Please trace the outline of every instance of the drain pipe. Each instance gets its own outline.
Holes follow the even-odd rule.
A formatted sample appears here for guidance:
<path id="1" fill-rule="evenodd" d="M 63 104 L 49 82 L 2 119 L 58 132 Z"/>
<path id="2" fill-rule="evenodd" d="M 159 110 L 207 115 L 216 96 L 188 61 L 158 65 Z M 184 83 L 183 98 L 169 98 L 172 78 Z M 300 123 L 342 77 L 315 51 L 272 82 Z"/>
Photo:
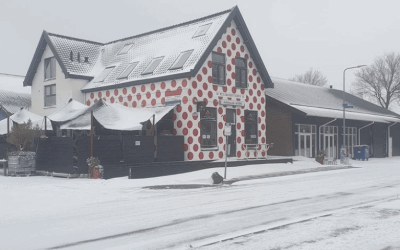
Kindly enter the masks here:
<path id="1" fill-rule="evenodd" d="M 397 124 L 399 122 L 396 122 L 388 126 L 388 137 L 387 141 L 388 145 L 387 150 L 387 155 L 389 158 L 389 148 L 390 144 L 389 146 L 390 134 L 390 129 L 392 126 Z"/>
<path id="2" fill-rule="evenodd" d="M 337 120 L 337 118 L 335 118 L 335 119 L 324 124 L 319 127 L 323 127 Z"/>
<path id="3" fill-rule="evenodd" d="M 360 145 L 361 130 L 362 129 L 367 127 L 375 123 L 373 122 L 371 123 L 366 125 L 360 128 L 359 127 L 359 132 L 358 145 Z"/>

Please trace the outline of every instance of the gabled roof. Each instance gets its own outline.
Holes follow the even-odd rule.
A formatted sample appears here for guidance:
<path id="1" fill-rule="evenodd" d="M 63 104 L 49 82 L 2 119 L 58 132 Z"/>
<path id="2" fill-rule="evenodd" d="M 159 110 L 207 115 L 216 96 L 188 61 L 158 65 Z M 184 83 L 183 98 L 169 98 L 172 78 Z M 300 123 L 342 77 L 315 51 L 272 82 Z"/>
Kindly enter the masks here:
<path id="1" fill-rule="evenodd" d="M 21 107 L 23 107 L 27 108 L 31 106 L 31 98 L 30 94 L 19 93 L 11 91 L 4 90 L 0 90 L 0 109 L 4 111 L 5 113 L 10 115 L 15 113 L 21 109 Z"/>
<path id="2" fill-rule="evenodd" d="M 30 94 L 31 92 L 31 88 L 29 87 L 25 87 L 24 88 L 23 83 L 25 76 L 10 74 L 0 73 L 0 90 L 5 90 L 12 91 L 17 93 L 21 93 Z"/>
<path id="3" fill-rule="evenodd" d="M 105 44 L 48 33 L 44 30 L 25 80 L 23 85 L 31 85 L 40 59 L 47 44 L 52 50 L 66 77 L 82 78 L 92 80 L 81 90 L 85 92 L 106 89 L 112 87 L 120 87 L 164 80 L 195 76 L 206 59 L 232 20 L 236 22 L 239 30 L 250 52 L 250 55 L 254 61 L 266 88 L 274 86 L 265 67 L 238 7 L 237 6 L 231 9 L 198 19 L 146 33 L 110 42 Z M 181 69 L 170 70 L 171 66 L 182 51 L 194 50 Z M 152 59 L 159 57 L 164 58 L 152 74 L 141 74 L 148 65 Z M 127 79 L 118 79 L 118 77 L 128 64 L 134 62 L 139 62 Z M 106 67 L 114 67 L 109 76 L 102 82 L 96 82 L 96 78 Z M 211 24 L 204 36 L 193 37 L 198 28 L 206 24 Z M 117 54 L 127 44 L 132 44 L 132 48 L 125 54 Z M 81 62 L 76 61 L 78 51 L 81 57 Z M 74 57 L 74 61 L 69 60 L 71 51 Z M 89 62 L 84 62 L 84 57 L 88 57 Z"/>
<path id="4" fill-rule="evenodd" d="M 274 89 L 265 89 L 265 95 L 287 105 L 292 108 L 308 115 L 309 116 L 315 116 L 337 118 L 342 118 L 343 91 L 324 87 L 320 87 L 273 77 L 271 78 L 274 83 Z M 369 121 L 384 122 L 399 121 L 400 115 L 391 111 L 362 99 L 349 93 L 345 92 L 345 102 L 350 106 L 354 107 L 350 109 L 346 109 L 346 115 L 349 119 Z M 376 118 L 376 116 L 380 116 L 382 118 Z"/>

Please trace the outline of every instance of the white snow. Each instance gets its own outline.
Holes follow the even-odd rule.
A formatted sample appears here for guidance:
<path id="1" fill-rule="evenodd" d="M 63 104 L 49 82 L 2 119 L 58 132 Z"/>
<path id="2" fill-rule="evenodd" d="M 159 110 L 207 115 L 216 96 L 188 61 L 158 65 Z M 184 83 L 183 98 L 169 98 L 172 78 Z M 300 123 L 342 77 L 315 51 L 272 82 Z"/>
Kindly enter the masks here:
<path id="1" fill-rule="evenodd" d="M 43 130 L 44 130 L 44 121 L 45 121 L 44 117 L 33 113 L 25 109 L 22 109 L 17 112 L 9 117 L 10 119 L 10 131 L 14 122 L 18 124 L 28 123 L 28 120 L 31 120 L 32 124 L 33 127 L 38 126 Z M 8 133 L 7 132 L 7 119 L 3 119 L 0 123 L 0 135 Z M 52 126 L 50 121 L 47 118 L 46 124 L 47 122 L 47 130 L 52 130 Z"/>
<path id="2" fill-rule="evenodd" d="M 108 180 L 66 179 L 39 176 L 33 177 L 0 177 L 0 221 L 1 249 L 45 249 L 64 246 L 69 249 L 188 249 L 190 245 L 203 249 L 368 249 L 382 249 L 389 246 L 399 247 L 398 230 L 400 223 L 400 203 L 397 197 L 400 192 L 400 157 L 350 162 L 354 168 L 285 176 L 236 182 L 231 185 L 210 185 L 210 175 L 216 171 L 223 175 L 223 168 L 210 169 L 171 176 L 134 180 L 119 178 Z M 296 157 L 293 164 L 270 164 L 228 168 L 228 179 L 244 176 L 322 167 L 312 159 Z M 189 189 L 147 189 L 141 187 L 155 185 L 171 185 L 175 184 L 205 184 L 203 188 Z M 263 230 L 269 230 L 263 233 L 236 238 L 230 241 L 218 242 L 226 239 Z M 297 223 L 273 230 L 268 229 L 290 223 Z M 217 242 L 209 246 L 202 245 Z"/>

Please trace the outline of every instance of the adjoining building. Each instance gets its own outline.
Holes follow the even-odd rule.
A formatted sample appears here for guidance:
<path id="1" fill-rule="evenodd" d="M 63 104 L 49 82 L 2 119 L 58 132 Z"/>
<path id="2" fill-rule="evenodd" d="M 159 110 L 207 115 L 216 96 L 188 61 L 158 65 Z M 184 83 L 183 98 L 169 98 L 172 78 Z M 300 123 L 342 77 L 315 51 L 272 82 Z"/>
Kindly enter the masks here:
<path id="1" fill-rule="evenodd" d="M 175 106 L 166 118 L 159 122 L 152 133 L 158 136 L 183 136 L 184 160 L 208 160 L 224 158 L 226 147 L 230 156 L 241 158 L 248 156 L 265 155 L 265 145 L 267 141 L 265 134 L 266 124 L 266 117 L 264 89 L 274 87 L 239 9 L 234 8 L 199 19 L 154 31 L 106 43 L 101 43 L 44 32 L 41 37 L 24 81 L 24 86 L 32 86 L 32 111 L 40 115 L 47 116 L 62 108 L 71 98 L 89 106 L 97 103 L 100 99 L 109 103 L 118 103 L 131 108 L 147 108 L 167 106 Z M 227 142 L 224 134 L 224 127 L 227 122 L 232 129 L 232 133 Z"/>
<path id="2" fill-rule="evenodd" d="M 343 144 L 343 91 L 324 87 L 319 87 L 272 77 L 274 88 L 265 90 L 266 96 L 266 121 L 267 125 L 266 136 L 269 142 L 274 142 L 274 147 L 268 152 L 275 155 L 315 157 L 319 150 L 324 150 L 328 158 L 339 158 L 340 147 L 344 144 L 348 149 L 351 158 L 355 145 L 368 145 L 370 149 L 370 156 L 375 157 L 400 156 L 400 115 L 348 93 L 344 93 L 345 102 L 351 107 L 345 110 L 345 140 Z"/>
<path id="3" fill-rule="evenodd" d="M 18 111 L 22 108 L 28 108 L 31 106 L 30 87 L 24 88 L 23 90 L 23 84 L 24 76 L 13 75 L 9 74 L 0 73 L 0 121 L 10 116 Z"/>

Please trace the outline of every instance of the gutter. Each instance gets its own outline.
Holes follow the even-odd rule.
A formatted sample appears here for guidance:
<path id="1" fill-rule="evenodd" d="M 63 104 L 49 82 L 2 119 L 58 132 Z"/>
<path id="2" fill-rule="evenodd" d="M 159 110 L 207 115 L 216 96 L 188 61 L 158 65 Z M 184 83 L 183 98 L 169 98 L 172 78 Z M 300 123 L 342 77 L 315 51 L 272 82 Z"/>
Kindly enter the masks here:
<path id="1" fill-rule="evenodd" d="M 365 128 L 375 123 L 376 122 L 372 122 L 372 123 L 366 125 L 360 128 L 359 129 L 358 144 L 359 146 L 360 144 L 361 135 L 360 132 L 361 134 L 361 129 Z"/>

